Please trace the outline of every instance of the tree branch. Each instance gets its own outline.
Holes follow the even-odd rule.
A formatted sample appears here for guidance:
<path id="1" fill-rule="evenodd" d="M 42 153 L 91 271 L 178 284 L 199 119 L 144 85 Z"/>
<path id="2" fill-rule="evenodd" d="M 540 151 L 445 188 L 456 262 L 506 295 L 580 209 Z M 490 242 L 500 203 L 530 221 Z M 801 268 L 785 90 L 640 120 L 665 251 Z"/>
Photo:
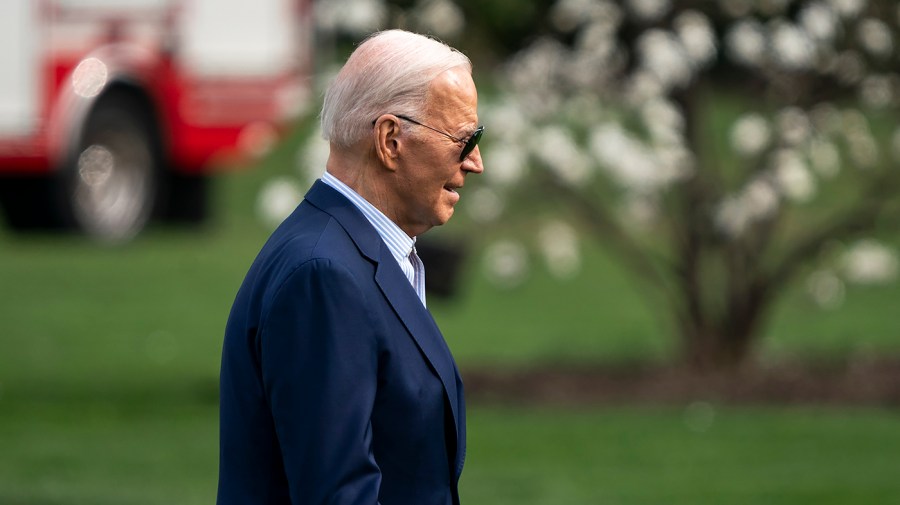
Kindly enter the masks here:
<path id="1" fill-rule="evenodd" d="M 621 263 L 649 286 L 661 291 L 667 297 L 677 298 L 672 291 L 669 279 L 661 273 L 658 262 L 653 260 L 645 249 L 635 242 L 609 214 L 607 210 L 587 197 L 580 191 L 573 189 L 553 174 L 542 169 L 539 173 L 546 184 L 545 187 L 552 190 L 589 225 L 590 230 L 599 238 L 601 243 L 617 256 Z"/>
<path id="2" fill-rule="evenodd" d="M 881 179 L 871 185 L 860 199 L 860 206 L 843 213 L 832 222 L 822 225 L 818 229 L 797 242 L 795 246 L 787 252 L 781 262 L 774 267 L 769 275 L 761 274 L 759 285 L 765 290 L 777 290 L 789 281 L 803 264 L 818 253 L 827 242 L 837 239 L 849 238 L 866 231 L 873 229 L 879 217 L 881 217 L 890 197 L 896 195 L 897 185 Z M 895 222 L 900 225 L 900 218 Z"/>

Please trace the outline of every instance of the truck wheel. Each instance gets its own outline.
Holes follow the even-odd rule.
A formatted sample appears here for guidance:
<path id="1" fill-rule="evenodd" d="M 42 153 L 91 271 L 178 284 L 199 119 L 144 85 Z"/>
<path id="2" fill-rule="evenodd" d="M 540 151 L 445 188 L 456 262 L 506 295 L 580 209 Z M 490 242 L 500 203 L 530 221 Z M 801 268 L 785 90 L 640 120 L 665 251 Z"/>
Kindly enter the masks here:
<path id="1" fill-rule="evenodd" d="M 88 117 L 76 149 L 62 175 L 64 218 L 82 232 L 100 240 L 118 242 L 130 239 L 144 228 L 152 212 L 157 192 L 160 155 L 158 136 L 152 123 L 152 116 L 132 95 L 114 90 L 98 99 Z"/>

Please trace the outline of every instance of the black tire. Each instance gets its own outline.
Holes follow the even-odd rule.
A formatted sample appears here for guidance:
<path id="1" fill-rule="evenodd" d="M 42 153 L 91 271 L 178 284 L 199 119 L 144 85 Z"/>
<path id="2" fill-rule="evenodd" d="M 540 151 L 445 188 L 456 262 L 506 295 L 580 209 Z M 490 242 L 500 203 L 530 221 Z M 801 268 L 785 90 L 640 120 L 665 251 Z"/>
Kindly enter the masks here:
<path id="1" fill-rule="evenodd" d="M 145 227 L 153 211 L 159 184 L 159 171 L 161 155 L 160 143 L 151 111 L 133 94 L 124 90 L 113 89 L 99 98 L 89 114 L 77 146 L 61 174 L 61 206 L 64 221 L 84 233 L 102 241 L 122 242 L 130 239 Z"/>
<path id="2" fill-rule="evenodd" d="M 134 91 L 115 87 L 96 100 L 84 124 L 82 131 L 64 165 L 51 175 L 6 177 L 0 179 L 0 202 L 6 215 L 7 224 L 16 231 L 28 231 L 50 229 L 66 229 L 79 231 L 101 241 L 120 242 L 130 239 L 145 227 L 154 207 L 159 184 L 161 144 L 152 109 Z"/>

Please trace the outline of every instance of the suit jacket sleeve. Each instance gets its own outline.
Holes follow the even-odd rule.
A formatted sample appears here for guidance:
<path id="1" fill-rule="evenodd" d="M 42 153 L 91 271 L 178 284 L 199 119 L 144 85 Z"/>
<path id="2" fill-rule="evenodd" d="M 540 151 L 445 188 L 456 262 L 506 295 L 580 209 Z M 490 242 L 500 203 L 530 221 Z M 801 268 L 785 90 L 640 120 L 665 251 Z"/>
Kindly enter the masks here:
<path id="1" fill-rule="evenodd" d="M 377 504 L 381 477 L 371 449 L 372 436 L 371 421 L 378 377 L 378 356 L 374 317 L 367 308 L 366 293 L 348 269 L 330 260 L 316 259 L 300 265 L 277 290 L 269 310 L 261 322 L 260 357 L 264 389 L 271 408 L 292 500 L 296 504 Z"/>

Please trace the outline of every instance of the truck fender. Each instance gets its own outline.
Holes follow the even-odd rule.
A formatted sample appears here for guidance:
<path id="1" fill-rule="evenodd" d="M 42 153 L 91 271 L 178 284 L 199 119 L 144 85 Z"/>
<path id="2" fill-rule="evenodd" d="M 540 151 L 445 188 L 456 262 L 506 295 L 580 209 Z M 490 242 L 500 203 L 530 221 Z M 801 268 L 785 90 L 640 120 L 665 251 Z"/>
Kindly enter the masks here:
<path id="1" fill-rule="evenodd" d="M 149 51 L 134 44 L 118 43 L 100 47 L 85 55 L 65 79 L 57 94 L 56 105 L 49 115 L 48 128 L 48 155 L 51 165 L 57 169 L 65 164 L 67 158 L 79 143 L 87 117 L 99 97 L 113 86 L 124 85 L 137 90 L 153 101 L 152 76 L 160 64 L 160 60 Z"/>

